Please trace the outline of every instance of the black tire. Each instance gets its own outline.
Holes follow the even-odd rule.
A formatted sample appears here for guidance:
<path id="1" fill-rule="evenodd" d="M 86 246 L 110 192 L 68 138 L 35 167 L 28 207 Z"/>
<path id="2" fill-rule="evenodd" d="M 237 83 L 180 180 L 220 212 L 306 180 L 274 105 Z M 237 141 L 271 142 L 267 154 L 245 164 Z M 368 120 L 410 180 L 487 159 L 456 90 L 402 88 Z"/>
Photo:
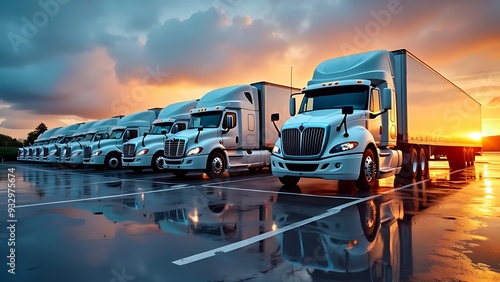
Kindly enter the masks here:
<path id="1" fill-rule="evenodd" d="M 295 186 L 300 181 L 300 177 L 292 176 L 285 176 L 283 177 L 279 177 L 279 180 L 283 185 L 288 186 Z"/>
<path id="2" fill-rule="evenodd" d="M 178 170 L 172 170 L 171 172 L 177 177 L 182 177 L 186 176 L 187 172 L 188 171 Z"/>
<path id="3" fill-rule="evenodd" d="M 417 177 L 423 177 L 424 179 L 428 179 L 429 177 L 429 168 L 428 166 L 429 164 L 426 152 L 424 152 L 426 151 L 422 148 L 419 149 L 418 158 Z"/>
<path id="4" fill-rule="evenodd" d="M 131 168 L 134 173 L 140 173 L 144 170 L 143 169 L 142 167 L 133 167 L 135 168 Z"/>
<path id="5" fill-rule="evenodd" d="M 105 159 L 104 166 L 108 169 L 113 170 L 117 169 L 121 167 L 121 155 L 115 152 L 112 152 L 108 154 Z"/>
<path id="6" fill-rule="evenodd" d="M 163 158 L 163 151 L 158 151 L 153 155 L 151 163 L 152 170 L 157 173 L 162 171 L 162 167 L 160 167 L 158 162 Z"/>
<path id="7" fill-rule="evenodd" d="M 377 161 L 373 152 L 370 148 L 367 148 L 363 154 L 363 155 L 360 167 L 360 173 L 358 178 L 355 182 L 356 187 L 360 191 L 370 191 L 374 188 L 376 184 L 378 168 Z"/>
<path id="8" fill-rule="evenodd" d="M 413 147 L 411 147 L 409 151 L 404 151 L 403 154 L 403 162 L 401 170 L 399 175 L 405 178 L 413 178 L 417 177 L 418 171 L 418 155 L 417 150 Z"/>
<path id="9" fill-rule="evenodd" d="M 226 166 L 226 162 L 223 155 L 221 153 L 217 152 L 212 152 L 209 156 L 207 161 L 206 172 L 206 173 L 211 179 L 220 178 L 223 174 L 225 170 Z"/>
<path id="10" fill-rule="evenodd" d="M 369 201 L 358 204 L 357 205 L 360 217 L 360 221 L 364 234 L 368 241 L 372 242 L 376 237 L 379 225 L 380 225 L 380 208 L 373 200 L 369 200 Z"/>

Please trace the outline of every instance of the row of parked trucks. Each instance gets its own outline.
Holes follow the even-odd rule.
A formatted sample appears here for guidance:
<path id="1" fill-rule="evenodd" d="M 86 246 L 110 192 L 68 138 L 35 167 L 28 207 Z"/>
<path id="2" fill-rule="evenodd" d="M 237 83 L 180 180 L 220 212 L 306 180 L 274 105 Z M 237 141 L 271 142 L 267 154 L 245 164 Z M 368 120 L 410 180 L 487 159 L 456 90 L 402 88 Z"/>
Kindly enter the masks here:
<path id="1" fill-rule="evenodd" d="M 428 162 L 431 156 L 446 156 L 452 170 L 461 169 L 474 164 L 475 155 L 481 152 L 481 140 L 474 137 L 481 132 L 480 103 L 406 50 L 387 51 L 379 50 L 327 60 L 317 66 L 311 79 L 304 89 L 264 82 L 225 87 L 208 92 L 198 100 L 182 102 L 125 116 L 49 130 L 42 134 L 32 146 L 20 149 L 19 160 L 56 162 L 74 166 L 88 165 L 98 168 L 114 169 L 123 166 L 138 172 L 149 166 L 155 171 L 165 169 L 180 177 L 192 171 L 204 172 L 211 178 L 218 178 L 226 171 L 232 174 L 269 167 L 284 185 L 294 185 L 302 178 L 319 178 L 337 180 L 353 180 L 360 191 L 374 188 L 377 179 L 397 175 L 408 177 L 429 177 Z"/>

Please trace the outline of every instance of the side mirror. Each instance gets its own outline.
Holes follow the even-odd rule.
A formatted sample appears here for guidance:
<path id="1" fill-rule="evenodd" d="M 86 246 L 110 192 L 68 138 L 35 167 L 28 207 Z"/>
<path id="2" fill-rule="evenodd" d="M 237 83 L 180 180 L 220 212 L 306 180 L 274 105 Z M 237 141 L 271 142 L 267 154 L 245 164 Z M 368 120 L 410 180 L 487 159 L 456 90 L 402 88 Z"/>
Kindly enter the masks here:
<path id="1" fill-rule="evenodd" d="M 125 135 L 124 138 L 125 136 L 124 140 L 129 140 L 130 138 L 130 131 L 126 131 L 125 134 Z"/>
<path id="2" fill-rule="evenodd" d="M 295 115 L 296 103 L 296 99 L 294 98 L 290 98 L 289 103 L 289 108 L 290 116 L 294 116 Z"/>
<path id="3" fill-rule="evenodd" d="M 103 139 L 109 139 L 109 134 L 107 133 L 105 133 L 102 138 Z"/>
<path id="4" fill-rule="evenodd" d="M 166 135 L 167 133 L 167 131 L 166 130 L 162 130 L 161 133 L 162 135 Z M 173 134 L 177 133 L 173 131 L 175 131 L 173 127 L 172 132 Z"/>
<path id="5" fill-rule="evenodd" d="M 228 129 L 233 128 L 235 127 L 234 123 L 234 119 L 232 115 L 227 115 L 226 118 L 226 128 L 224 129 Z"/>
<path id="6" fill-rule="evenodd" d="M 143 136 L 146 137 L 148 134 L 148 132 L 144 132 Z"/>
<path id="7" fill-rule="evenodd" d="M 271 114 L 271 120 L 272 122 L 277 121 L 279 121 L 279 113 L 273 113 L 275 114 Z"/>
<path id="8" fill-rule="evenodd" d="M 387 110 L 392 109 L 392 90 L 388 88 L 384 88 L 382 94 L 382 110 Z"/>
<path id="9" fill-rule="evenodd" d="M 342 114 L 345 115 L 353 114 L 354 110 L 354 107 L 352 106 L 343 106 L 342 109 Z"/>
<path id="10" fill-rule="evenodd" d="M 171 130 L 172 135 L 173 134 L 175 134 L 179 131 L 179 127 L 178 124 L 174 124 Z M 166 130 L 165 133 L 166 135 Z"/>

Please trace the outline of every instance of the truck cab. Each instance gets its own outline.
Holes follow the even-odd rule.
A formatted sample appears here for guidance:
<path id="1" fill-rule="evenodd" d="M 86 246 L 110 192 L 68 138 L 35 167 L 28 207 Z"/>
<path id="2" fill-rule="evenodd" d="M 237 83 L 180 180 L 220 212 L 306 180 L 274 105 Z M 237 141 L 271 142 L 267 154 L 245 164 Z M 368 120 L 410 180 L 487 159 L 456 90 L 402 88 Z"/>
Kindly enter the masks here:
<path id="1" fill-rule="evenodd" d="M 158 117 L 153 123 L 151 131 L 146 135 L 131 139 L 123 145 L 122 166 L 131 169 L 135 172 L 141 172 L 144 168 L 151 167 L 155 173 L 163 169 L 164 147 L 166 138 L 174 134 L 187 128 L 187 124 L 189 120 L 190 110 L 196 107 L 198 100 L 192 100 L 172 104 L 166 107 L 159 113 Z"/>
<path id="2" fill-rule="evenodd" d="M 87 131 L 97 122 L 95 121 L 88 121 L 90 122 L 86 122 L 79 127 L 77 131 L 71 137 L 66 143 L 59 144 L 57 147 L 56 158 L 56 162 L 59 164 L 65 164 L 66 162 L 65 155 L 67 147 L 68 149 L 69 144 L 72 144 L 80 142 L 85 136 Z"/>
<path id="3" fill-rule="evenodd" d="M 84 150 L 83 161 L 84 164 L 99 168 L 104 167 L 108 169 L 117 169 L 121 167 L 121 157 L 123 145 L 125 142 L 142 135 L 150 130 L 153 122 L 158 116 L 161 109 L 155 108 L 150 110 L 130 114 L 119 120 L 109 136 L 105 136 L 105 139 L 97 141 L 85 146 Z"/>
<path id="4" fill-rule="evenodd" d="M 179 132 L 165 141 L 165 167 L 178 176 L 183 176 L 190 171 L 204 172 L 211 178 L 219 178 L 227 170 L 232 174 L 267 167 L 270 163 L 270 152 L 278 135 L 271 122 L 271 113 L 278 113 L 284 117 L 289 116 L 285 107 L 281 101 L 289 96 L 291 88 L 266 82 L 260 82 L 252 84 L 240 85 L 221 88 L 209 92 L 200 99 L 196 108 L 191 111 L 188 129 Z"/>
<path id="5" fill-rule="evenodd" d="M 83 165 L 83 157 L 84 147 L 89 144 L 93 142 L 97 142 L 102 139 L 107 135 L 111 134 L 111 128 L 114 127 L 117 123 L 123 116 L 117 116 L 110 118 L 106 119 L 95 122 L 91 128 L 87 130 L 84 137 L 80 140 L 75 140 L 69 143 L 64 152 L 64 156 L 65 162 L 68 166 L 73 167 L 79 167 Z M 91 155 L 91 152 L 88 153 Z"/>
<path id="6" fill-rule="evenodd" d="M 57 158 L 62 152 L 61 147 L 63 146 L 71 140 L 74 133 L 76 133 L 80 127 L 84 123 L 78 123 L 76 124 L 70 125 L 62 128 L 54 134 L 51 138 L 51 142 L 43 147 L 43 162 L 53 163 L 57 163 Z"/>
<path id="7" fill-rule="evenodd" d="M 282 128 L 281 138 L 276 142 L 271 159 L 273 175 L 277 176 L 284 185 L 296 184 L 301 177 L 308 177 L 341 180 L 355 180 L 359 190 L 370 190 L 381 173 L 387 176 L 399 173 L 401 154 L 396 151 L 388 149 L 396 145 L 397 137 L 395 113 L 395 95 L 390 52 L 373 52 L 328 60 L 320 64 L 315 70 L 313 78 L 301 92 L 291 96 L 289 109 L 292 117 L 286 121 Z M 302 101 L 296 114 L 296 95 L 302 96 Z M 387 158 L 381 161 L 380 154 Z M 384 169 L 379 169 L 382 164 Z"/>

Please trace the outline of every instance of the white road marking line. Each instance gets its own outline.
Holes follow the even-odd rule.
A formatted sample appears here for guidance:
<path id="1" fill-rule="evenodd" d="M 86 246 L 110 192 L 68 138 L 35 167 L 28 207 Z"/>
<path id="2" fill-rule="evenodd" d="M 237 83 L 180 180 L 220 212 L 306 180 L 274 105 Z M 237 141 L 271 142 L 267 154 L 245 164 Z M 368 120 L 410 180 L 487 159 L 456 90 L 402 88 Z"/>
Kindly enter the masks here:
<path id="1" fill-rule="evenodd" d="M 220 254 L 225 253 L 239 249 L 260 241 L 277 235 L 282 233 L 305 225 L 340 212 L 341 210 L 356 204 L 369 200 L 380 197 L 383 195 L 407 188 L 417 184 L 423 183 L 430 180 L 428 179 L 406 185 L 383 192 L 379 194 L 373 195 L 363 198 L 359 198 L 351 202 L 340 205 L 327 210 L 325 213 L 300 221 L 296 222 L 284 227 L 255 236 L 218 248 L 194 255 L 171 262 L 179 266 L 188 264 L 214 256 Z"/>
<path id="2" fill-rule="evenodd" d="M 180 187 L 172 187 L 164 189 L 151 191 L 139 192 L 128 193 L 116 195 L 112 195 L 96 197 L 87 198 L 70 200 L 58 201 L 49 202 L 41 203 L 29 204 L 16 206 L 16 208 L 23 208 L 39 206 L 51 205 L 68 203 L 79 202 L 97 200 L 103 199 L 118 198 L 134 195 L 145 194 L 157 193 L 183 189 L 190 188 L 193 186 L 182 186 Z"/>

